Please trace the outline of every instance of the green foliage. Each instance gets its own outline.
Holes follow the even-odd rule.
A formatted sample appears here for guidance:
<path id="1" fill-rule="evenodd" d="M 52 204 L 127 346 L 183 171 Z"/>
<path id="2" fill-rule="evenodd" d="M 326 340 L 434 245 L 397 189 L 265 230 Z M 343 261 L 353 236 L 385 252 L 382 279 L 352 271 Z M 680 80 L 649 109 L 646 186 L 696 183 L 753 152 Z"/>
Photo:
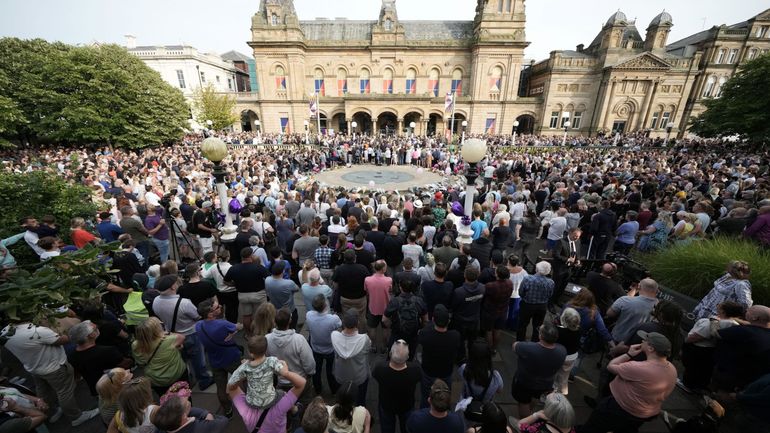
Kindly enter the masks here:
<path id="1" fill-rule="evenodd" d="M 134 148 L 173 142 L 180 139 L 187 124 L 188 108 L 181 92 L 164 82 L 158 73 L 117 45 L 74 47 L 59 43 L 49 43 L 41 39 L 25 40 L 4 37 L 0 42 L 0 138 L 22 140 L 80 144 L 104 144 Z"/>
<path id="2" fill-rule="evenodd" d="M 755 304 L 770 305 L 770 256 L 761 253 L 756 245 L 744 240 L 722 237 L 711 240 L 696 241 L 686 244 L 680 244 L 640 258 L 652 273 L 653 278 L 665 286 L 699 300 L 712 289 L 714 281 L 725 273 L 728 263 L 733 260 L 743 260 L 750 264 L 751 271 L 750 280 Z"/>
<path id="3" fill-rule="evenodd" d="M 206 121 L 211 119 L 212 123 L 211 128 L 215 130 L 221 130 L 235 123 L 240 118 L 234 112 L 236 101 L 234 97 L 230 95 L 217 93 L 213 85 L 209 83 L 207 86 L 198 88 L 194 91 L 192 104 L 197 122 L 204 127 L 208 127 Z"/>
<path id="4" fill-rule="evenodd" d="M 751 61 L 746 63 L 723 85 L 720 98 L 706 99 L 705 103 L 707 110 L 692 121 L 692 132 L 705 137 L 722 137 L 738 135 L 743 139 L 759 144 L 770 144 L 770 55 L 762 55 Z"/>
<path id="5" fill-rule="evenodd" d="M 77 216 L 92 219 L 97 209 L 92 202 L 89 189 L 84 186 L 71 184 L 61 177 L 51 173 L 39 171 L 23 174 L 5 173 L 0 173 L 0 201 L 4 210 L 0 214 L 0 237 L 4 238 L 25 231 L 20 226 L 19 221 L 26 216 L 33 216 L 39 219 L 45 215 L 54 215 L 58 224 L 62 227 L 61 233 L 64 240 L 68 239 L 70 219 Z M 11 247 L 12 253 L 19 263 L 38 262 L 37 257 L 24 242 L 20 241 Z"/>
<path id="6" fill-rule="evenodd" d="M 73 301 L 93 299 L 106 290 L 106 282 L 111 272 L 99 257 L 109 250 L 116 250 L 119 246 L 115 243 L 95 247 L 91 246 L 53 258 L 33 271 L 19 270 L 10 274 L 9 280 L 0 286 L 0 310 L 13 320 L 31 321 L 35 323 L 51 319 L 58 315 L 57 308 L 70 305 Z"/>

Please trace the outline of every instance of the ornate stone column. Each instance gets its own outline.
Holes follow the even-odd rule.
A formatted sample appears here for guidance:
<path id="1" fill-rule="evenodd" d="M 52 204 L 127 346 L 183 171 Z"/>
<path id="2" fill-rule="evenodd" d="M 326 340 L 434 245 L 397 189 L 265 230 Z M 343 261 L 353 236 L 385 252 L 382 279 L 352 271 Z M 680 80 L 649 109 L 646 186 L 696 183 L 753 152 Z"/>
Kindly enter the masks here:
<path id="1" fill-rule="evenodd" d="M 398 118 L 397 121 L 398 129 L 397 134 L 398 136 L 402 136 L 403 134 L 403 118 Z"/>

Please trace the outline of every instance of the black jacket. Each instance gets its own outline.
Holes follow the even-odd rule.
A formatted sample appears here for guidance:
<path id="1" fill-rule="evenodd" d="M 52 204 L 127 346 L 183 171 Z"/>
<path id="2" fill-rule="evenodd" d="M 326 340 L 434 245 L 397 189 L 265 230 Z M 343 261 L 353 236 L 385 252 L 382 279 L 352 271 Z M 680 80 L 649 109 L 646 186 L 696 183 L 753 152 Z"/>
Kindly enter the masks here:
<path id="1" fill-rule="evenodd" d="M 471 256 L 479 261 L 480 268 L 483 269 L 489 267 L 490 259 L 493 246 L 492 242 L 488 238 L 480 237 L 471 243 Z"/>

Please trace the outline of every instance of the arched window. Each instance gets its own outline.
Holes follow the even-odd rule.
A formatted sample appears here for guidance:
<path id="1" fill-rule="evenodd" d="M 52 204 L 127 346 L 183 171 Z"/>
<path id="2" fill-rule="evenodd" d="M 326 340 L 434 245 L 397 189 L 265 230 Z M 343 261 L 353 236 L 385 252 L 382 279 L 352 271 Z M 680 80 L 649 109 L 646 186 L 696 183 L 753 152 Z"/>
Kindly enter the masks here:
<path id="1" fill-rule="evenodd" d="M 279 24 L 279 18 L 277 14 L 273 13 L 272 15 L 271 13 L 271 25 L 275 26 Z"/>
<path id="2" fill-rule="evenodd" d="M 347 80 L 347 73 L 345 69 L 339 68 L 337 72 L 338 96 L 343 96 L 348 93 Z"/>
<path id="3" fill-rule="evenodd" d="M 462 72 L 459 68 L 452 71 L 451 91 L 453 94 L 457 94 L 462 95 Z"/>
<path id="4" fill-rule="evenodd" d="M 723 89 L 723 87 L 726 81 L 726 77 L 720 77 L 718 81 L 718 84 L 715 90 L 715 97 L 718 98 L 720 97 Z"/>
<path id="5" fill-rule="evenodd" d="M 439 92 L 439 70 L 436 68 L 432 68 L 429 73 L 428 88 L 429 92 L 433 97 L 438 96 Z"/>
<path id="6" fill-rule="evenodd" d="M 406 73 L 406 79 L 405 94 L 416 94 L 416 70 L 412 68 L 409 68 Z"/>
<path id="7" fill-rule="evenodd" d="M 387 31 L 391 31 L 392 29 L 392 20 L 389 18 L 387 18 L 384 23 L 384 29 Z"/>
<path id="8" fill-rule="evenodd" d="M 360 84 L 360 94 L 370 94 L 370 74 L 368 69 L 361 69 L 359 78 Z"/>
<path id="9" fill-rule="evenodd" d="M 383 73 L 383 94 L 393 94 L 393 71 L 390 69 L 385 69 Z"/>
<path id="10" fill-rule="evenodd" d="M 286 91 L 286 80 L 285 71 L 283 67 L 279 65 L 275 69 L 275 73 L 276 89 L 280 91 Z"/>
<path id="11" fill-rule="evenodd" d="M 494 93 L 500 92 L 501 85 L 502 69 L 500 66 L 495 66 L 491 71 L 489 82 L 489 92 Z"/>
<path id="12" fill-rule="evenodd" d="M 710 97 L 716 83 L 716 79 L 713 75 L 708 77 L 707 81 L 702 94 L 702 97 Z"/>
<path id="13" fill-rule="evenodd" d="M 325 85 L 323 72 L 320 68 L 316 68 L 314 72 L 314 86 L 315 92 L 320 96 L 325 96 Z"/>
<path id="14" fill-rule="evenodd" d="M 725 49 L 720 49 L 718 52 L 715 62 L 716 64 L 720 64 L 723 63 L 725 57 L 726 51 Z"/>

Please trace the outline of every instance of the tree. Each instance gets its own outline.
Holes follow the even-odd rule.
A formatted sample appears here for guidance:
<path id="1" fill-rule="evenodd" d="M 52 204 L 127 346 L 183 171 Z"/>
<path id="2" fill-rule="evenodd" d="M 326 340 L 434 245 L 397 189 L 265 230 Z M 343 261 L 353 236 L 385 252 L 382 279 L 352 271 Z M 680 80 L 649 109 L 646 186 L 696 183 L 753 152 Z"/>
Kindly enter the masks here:
<path id="1" fill-rule="evenodd" d="M 763 55 L 746 63 L 723 85 L 720 97 L 705 100 L 706 111 L 692 121 L 692 132 L 705 137 L 723 137 L 736 135 L 745 140 L 758 144 L 765 144 L 770 143 L 770 55 Z"/>
<path id="2" fill-rule="evenodd" d="M 239 119 L 234 111 L 236 103 L 234 96 L 223 94 L 218 94 L 210 82 L 207 86 L 198 88 L 194 91 L 192 104 L 197 122 L 203 126 L 207 126 L 206 120 L 212 120 L 212 129 L 219 130 L 231 125 Z"/>
<path id="3" fill-rule="evenodd" d="M 158 73 L 117 45 L 74 47 L 59 43 L 49 43 L 41 39 L 25 40 L 4 37 L 0 42 L 0 137 L 32 142 L 49 141 L 65 144 L 104 144 L 134 148 L 173 142 L 181 139 L 189 116 L 189 109 L 181 92 L 163 81 Z M 13 86 L 3 84 L 7 77 L 13 77 Z"/>

